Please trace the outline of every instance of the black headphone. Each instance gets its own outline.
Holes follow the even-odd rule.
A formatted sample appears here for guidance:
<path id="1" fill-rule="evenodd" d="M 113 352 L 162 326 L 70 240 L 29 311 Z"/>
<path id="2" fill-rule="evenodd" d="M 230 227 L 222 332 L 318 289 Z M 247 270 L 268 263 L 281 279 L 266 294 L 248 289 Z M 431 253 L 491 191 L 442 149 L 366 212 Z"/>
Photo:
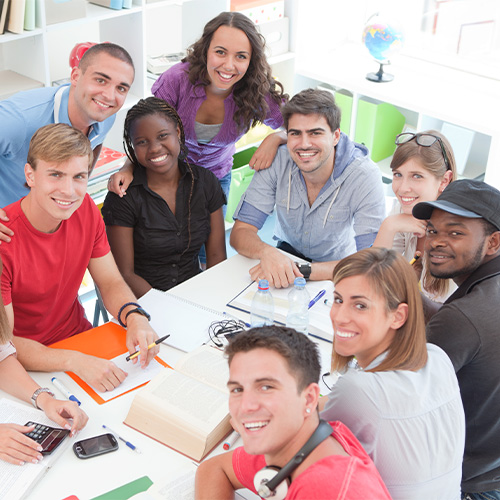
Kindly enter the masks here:
<path id="1" fill-rule="evenodd" d="M 332 434 L 333 430 L 331 426 L 324 420 L 320 420 L 318 426 L 305 444 L 291 460 L 282 468 L 274 466 L 268 466 L 258 471 L 254 477 L 254 486 L 260 496 L 263 498 L 273 497 L 277 500 L 284 500 L 287 494 L 290 481 L 289 478 L 293 472 L 319 444 Z"/>

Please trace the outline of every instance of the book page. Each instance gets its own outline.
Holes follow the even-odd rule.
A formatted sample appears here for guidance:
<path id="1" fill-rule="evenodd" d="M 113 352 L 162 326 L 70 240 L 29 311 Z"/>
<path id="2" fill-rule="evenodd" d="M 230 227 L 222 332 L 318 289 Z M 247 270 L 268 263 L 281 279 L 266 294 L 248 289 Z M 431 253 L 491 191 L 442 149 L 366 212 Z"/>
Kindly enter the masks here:
<path id="1" fill-rule="evenodd" d="M 166 408 L 170 416 L 190 425 L 197 429 L 211 430 L 212 427 L 220 422 L 228 412 L 228 395 L 214 388 L 202 384 L 198 381 L 174 370 L 168 369 L 166 377 L 161 377 L 159 383 L 155 384 L 158 378 L 151 382 L 151 388 L 147 386 L 147 392 L 160 400 L 160 404 Z M 142 392 L 141 397 L 146 393 Z"/>
<path id="2" fill-rule="evenodd" d="M 144 370 L 138 361 L 135 365 L 130 361 L 125 361 L 129 353 L 127 352 L 116 357 L 111 360 L 118 367 L 128 374 L 124 381 L 116 388 L 110 391 L 102 392 L 98 392 L 96 388 L 93 388 L 105 402 L 135 388 L 149 381 L 153 378 L 165 368 L 156 359 L 152 359 L 148 366 Z"/>
<path id="3" fill-rule="evenodd" d="M 67 438 L 52 454 L 44 456 L 43 460 L 37 464 L 27 463 L 22 466 L 11 464 L 0 459 L 0 498 L 3 500 L 17 500 L 21 498 L 32 488 L 33 484 L 41 478 L 49 469 L 64 449 L 68 446 L 71 439 Z M 22 425 L 31 420 L 32 421 L 58 428 L 60 427 L 44 415 L 43 412 L 32 407 L 4 398 L 0 399 L 0 423 L 14 423 Z"/>
<path id="4" fill-rule="evenodd" d="M 184 355 L 175 366 L 176 370 L 192 377 L 200 381 L 216 388 L 224 392 L 227 392 L 227 383 L 229 379 L 229 371 L 227 359 L 224 356 L 223 351 L 213 347 L 205 345 L 188 354 Z"/>

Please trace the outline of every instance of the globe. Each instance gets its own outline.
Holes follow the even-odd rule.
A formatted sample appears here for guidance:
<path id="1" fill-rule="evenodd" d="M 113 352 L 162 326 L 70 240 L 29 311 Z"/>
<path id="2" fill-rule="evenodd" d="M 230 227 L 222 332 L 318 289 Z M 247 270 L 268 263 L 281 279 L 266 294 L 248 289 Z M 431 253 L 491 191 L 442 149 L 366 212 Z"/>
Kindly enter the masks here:
<path id="1" fill-rule="evenodd" d="M 382 18 L 377 16 L 370 18 L 363 31 L 362 39 L 365 46 L 371 55 L 380 65 L 378 73 L 368 73 L 367 78 L 372 81 L 381 82 L 391 81 L 394 77 L 383 72 L 383 65 L 390 64 L 390 59 L 394 57 L 401 49 L 404 42 L 404 36 L 401 30 L 395 24 L 387 22 Z"/>

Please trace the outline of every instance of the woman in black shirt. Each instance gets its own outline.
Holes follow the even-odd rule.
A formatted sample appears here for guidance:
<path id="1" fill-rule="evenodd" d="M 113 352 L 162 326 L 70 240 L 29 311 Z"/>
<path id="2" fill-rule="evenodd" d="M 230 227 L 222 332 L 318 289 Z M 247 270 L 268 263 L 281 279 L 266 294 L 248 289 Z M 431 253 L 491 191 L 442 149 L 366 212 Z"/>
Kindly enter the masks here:
<path id="1" fill-rule="evenodd" d="M 150 97 L 140 101 L 127 112 L 124 128 L 124 145 L 128 157 L 134 165 L 134 180 L 128 188 L 126 196 L 121 197 L 111 192 L 107 194 L 102 211 L 112 252 L 122 275 L 138 298 L 152 288 L 167 290 L 201 272 L 197 256 L 203 243 L 207 250 L 207 267 L 213 266 L 226 258 L 224 226 L 222 207 L 226 201 L 218 180 L 210 171 L 188 163 L 182 123 L 175 109 L 161 99 Z"/>

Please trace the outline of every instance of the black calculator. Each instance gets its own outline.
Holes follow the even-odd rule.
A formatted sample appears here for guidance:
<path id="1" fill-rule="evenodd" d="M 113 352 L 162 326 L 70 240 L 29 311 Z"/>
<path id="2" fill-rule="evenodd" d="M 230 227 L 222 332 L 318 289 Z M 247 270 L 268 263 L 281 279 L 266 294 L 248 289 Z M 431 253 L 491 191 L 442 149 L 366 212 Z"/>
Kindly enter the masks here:
<path id="1" fill-rule="evenodd" d="M 25 424 L 25 426 L 30 426 L 34 425 L 36 429 L 25 435 L 34 440 L 42 446 L 42 455 L 47 455 L 52 453 L 67 436 L 71 432 L 65 429 L 55 428 L 38 423 L 30 421 Z"/>

